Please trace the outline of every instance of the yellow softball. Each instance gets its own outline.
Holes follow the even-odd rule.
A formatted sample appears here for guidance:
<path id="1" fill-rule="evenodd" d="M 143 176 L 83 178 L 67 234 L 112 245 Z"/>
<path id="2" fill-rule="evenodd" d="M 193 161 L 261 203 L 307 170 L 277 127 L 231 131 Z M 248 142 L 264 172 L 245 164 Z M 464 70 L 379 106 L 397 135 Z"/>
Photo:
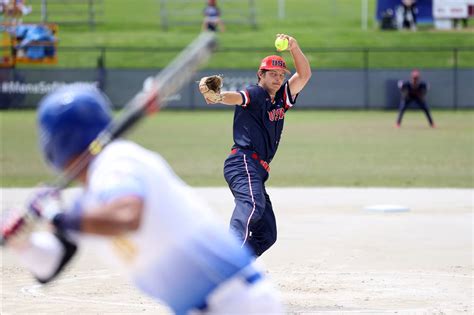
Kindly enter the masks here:
<path id="1" fill-rule="evenodd" d="M 288 47 L 288 39 L 279 37 L 275 39 L 275 46 L 278 52 L 279 51 L 283 51 L 287 49 Z"/>

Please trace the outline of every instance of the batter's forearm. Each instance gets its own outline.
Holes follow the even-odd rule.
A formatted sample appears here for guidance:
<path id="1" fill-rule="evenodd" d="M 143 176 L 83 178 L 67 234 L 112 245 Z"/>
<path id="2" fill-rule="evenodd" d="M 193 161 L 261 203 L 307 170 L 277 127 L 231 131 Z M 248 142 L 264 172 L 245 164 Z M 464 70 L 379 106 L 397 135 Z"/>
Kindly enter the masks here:
<path id="1" fill-rule="evenodd" d="M 128 197 L 123 197 L 110 203 L 91 209 L 86 209 L 82 215 L 80 225 L 80 231 L 86 233 L 104 235 L 120 235 L 127 232 L 135 230 L 139 227 L 141 219 L 142 211 L 144 205 L 142 199 L 134 196 L 130 196 Z"/>

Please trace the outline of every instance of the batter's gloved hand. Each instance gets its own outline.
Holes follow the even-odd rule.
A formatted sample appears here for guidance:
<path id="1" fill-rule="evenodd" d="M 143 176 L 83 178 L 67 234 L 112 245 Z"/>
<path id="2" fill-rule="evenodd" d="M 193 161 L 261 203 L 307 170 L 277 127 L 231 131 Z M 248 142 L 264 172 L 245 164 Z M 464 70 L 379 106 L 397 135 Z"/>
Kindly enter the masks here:
<path id="1" fill-rule="evenodd" d="M 221 102 L 223 100 L 223 96 L 221 94 L 221 89 L 223 85 L 223 77 L 219 75 L 214 75 L 210 76 L 204 77 L 199 81 L 199 91 L 203 95 L 205 99 L 208 104 L 212 104 Z"/>
<path id="2" fill-rule="evenodd" d="M 56 188 L 45 188 L 38 191 L 35 196 L 31 200 L 29 204 L 29 211 L 38 217 L 50 223 L 58 231 L 70 230 L 79 231 L 81 226 L 82 216 L 83 210 L 81 202 L 75 202 L 73 206 L 65 209 L 60 197 L 60 191 Z"/>
<path id="3" fill-rule="evenodd" d="M 38 189 L 30 199 L 28 206 L 28 210 L 32 213 L 41 218 L 51 221 L 58 213 L 62 212 L 60 196 L 60 192 L 57 188 L 51 187 L 43 187 Z"/>
<path id="4" fill-rule="evenodd" d="M 6 221 L 6 223 L 2 225 L 1 234 L 2 232 L 2 242 L 7 243 L 11 247 L 20 247 L 25 244 L 26 244 L 27 240 L 31 234 L 36 228 L 38 222 L 46 216 L 46 211 L 43 210 L 44 206 L 40 206 L 40 202 L 42 203 L 48 200 L 58 200 L 59 195 L 57 190 L 50 188 L 40 188 L 35 193 L 28 204 L 27 211 L 14 210 Z M 49 211 L 48 215 L 52 215 L 51 211 L 52 207 L 48 206 Z"/>
<path id="5" fill-rule="evenodd" d="M 2 235 L 2 245 L 8 244 L 7 245 L 12 248 L 20 248 L 26 245 L 29 237 L 34 230 L 36 223 L 33 216 L 28 214 L 26 215 L 18 210 L 14 210 L 9 216 L 6 222 L 2 223 L 2 227 L 1 231 Z"/>

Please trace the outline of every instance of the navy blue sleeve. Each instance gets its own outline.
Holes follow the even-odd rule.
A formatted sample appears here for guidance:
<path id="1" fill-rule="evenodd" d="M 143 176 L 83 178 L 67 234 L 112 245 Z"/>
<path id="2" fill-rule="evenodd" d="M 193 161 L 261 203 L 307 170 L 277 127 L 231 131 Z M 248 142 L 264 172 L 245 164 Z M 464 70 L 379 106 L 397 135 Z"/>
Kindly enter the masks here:
<path id="1" fill-rule="evenodd" d="M 427 86 L 426 82 L 420 82 L 419 87 L 418 89 L 422 92 L 426 92 L 428 89 L 428 84 Z"/>
<path id="2" fill-rule="evenodd" d="M 282 87 L 283 91 L 283 98 L 285 111 L 292 107 L 296 102 L 297 96 L 298 98 L 299 93 L 295 95 L 292 95 L 288 81 L 286 81 L 283 85 Z"/>
<path id="3" fill-rule="evenodd" d="M 258 102 L 259 98 L 258 95 L 260 88 L 256 85 L 250 85 L 252 86 L 248 86 L 245 90 L 239 91 L 243 99 L 242 105 L 241 103 L 240 105 L 244 108 L 246 108 L 251 107 L 251 103 L 252 103 Z"/>
<path id="4" fill-rule="evenodd" d="M 296 100 L 299 94 L 294 95 L 292 94 L 290 89 L 289 82 L 285 81 L 280 88 L 276 93 L 276 98 L 280 99 L 280 102 L 282 102 L 282 105 L 285 111 L 285 112 L 292 107 L 296 102 Z"/>
<path id="5" fill-rule="evenodd" d="M 410 86 L 410 82 L 406 81 L 403 81 L 402 86 L 401 84 L 401 89 L 404 90 L 408 90 Z"/>

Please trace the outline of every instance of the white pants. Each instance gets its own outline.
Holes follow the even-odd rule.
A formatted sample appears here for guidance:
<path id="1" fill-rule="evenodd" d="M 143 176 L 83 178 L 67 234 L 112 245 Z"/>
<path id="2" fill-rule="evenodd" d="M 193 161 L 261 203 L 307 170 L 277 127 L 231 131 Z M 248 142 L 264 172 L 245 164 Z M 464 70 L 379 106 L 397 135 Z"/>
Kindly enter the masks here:
<path id="1" fill-rule="evenodd" d="M 207 309 L 204 311 L 191 312 L 190 315 L 205 315 L 246 314 L 273 315 L 284 314 L 283 307 L 278 296 L 277 292 L 268 279 L 263 278 L 253 283 L 249 283 L 240 277 L 234 277 L 223 283 L 210 294 L 207 301 Z"/>

